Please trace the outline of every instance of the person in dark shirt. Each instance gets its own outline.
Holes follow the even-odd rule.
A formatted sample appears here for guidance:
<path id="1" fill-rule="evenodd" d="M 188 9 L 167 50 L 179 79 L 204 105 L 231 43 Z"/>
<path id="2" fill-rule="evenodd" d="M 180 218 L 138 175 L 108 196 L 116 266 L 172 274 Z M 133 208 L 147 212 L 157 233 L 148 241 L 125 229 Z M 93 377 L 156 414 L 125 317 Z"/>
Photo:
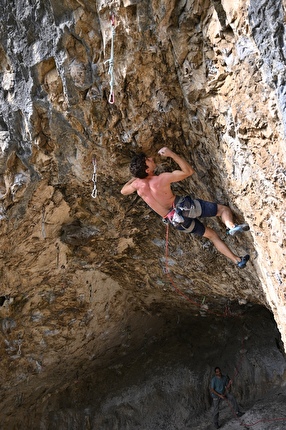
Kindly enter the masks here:
<path id="1" fill-rule="evenodd" d="M 238 417 L 242 416 L 243 412 L 241 411 L 237 402 L 235 398 L 229 391 L 232 384 L 232 380 L 227 376 L 222 374 L 221 370 L 218 366 L 214 369 L 215 375 L 212 379 L 210 389 L 213 400 L 213 422 L 216 429 L 220 428 L 219 423 L 219 407 L 221 400 L 227 399 L 231 405 L 233 412 Z"/>

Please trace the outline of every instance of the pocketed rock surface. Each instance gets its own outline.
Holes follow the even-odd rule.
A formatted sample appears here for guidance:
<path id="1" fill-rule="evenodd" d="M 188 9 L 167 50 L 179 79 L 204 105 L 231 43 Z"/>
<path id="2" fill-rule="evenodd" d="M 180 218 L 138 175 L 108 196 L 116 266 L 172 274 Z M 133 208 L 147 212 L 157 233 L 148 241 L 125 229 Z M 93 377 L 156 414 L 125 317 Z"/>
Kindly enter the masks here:
<path id="1" fill-rule="evenodd" d="M 238 374 L 233 390 L 246 409 L 245 423 L 259 422 L 260 429 L 282 429 L 285 424 L 280 406 L 285 396 L 286 289 L 285 252 L 285 134 L 286 116 L 285 69 L 285 0 L 181 0 L 67 0 L 61 1 L 1 0 L 0 34 L 0 332 L 1 412 L 0 429 L 169 429 L 208 428 L 211 403 L 208 388 L 213 369 L 217 365 L 230 374 Z M 206 220 L 237 255 L 249 254 L 251 258 L 245 270 L 239 270 L 206 240 L 170 230 L 166 248 L 166 225 L 135 195 L 123 197 L 119 190 L 130 178 L 128 166 L 133 153 L 143 151 L 154 156 L 159 164 L 159 172 L 177 168 L 171 160 L 159 158 L 157 151 L 166 145 L 189 161 L 196 171 L 192 177 L 174 185 L 174 193 L 191 195 L 231 206 L 237 223 L 248 222 L 250 231 L 236 237 L 229 237 L 218 218 Z M 222 413 L 223 425 L 230 430 L 238 428 L 226 407 Z M 276 409 L 263 411 L 270 393 Z"/>

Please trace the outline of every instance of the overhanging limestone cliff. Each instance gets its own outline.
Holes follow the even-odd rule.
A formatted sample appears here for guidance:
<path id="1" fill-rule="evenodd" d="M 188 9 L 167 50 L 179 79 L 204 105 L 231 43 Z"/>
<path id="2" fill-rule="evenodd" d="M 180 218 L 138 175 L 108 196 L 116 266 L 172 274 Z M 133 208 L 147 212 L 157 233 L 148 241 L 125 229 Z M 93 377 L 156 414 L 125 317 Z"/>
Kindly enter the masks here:
<path id="1" fill-rule="evenodd" d="M 161 146 L 167 145 L 189 160 L 197 172 L 193 180 L 184 182 L 177 190 L 231 205 L 238 220 L 245 219 L 250 225 L 251 231 L 241 238 L 226 238 L 223 225 L 216 219 L 209 222 L 238 253 L 249 251 L 252 263 L 241 273 L 214 250 L 208 242 L 171 232 L 169 249 L 174 279 L 184 293 L 211 306 L 224 307 L 228 302 L 255 303 L 267 306 L 273 313 L 285 344 L 285 146 L 284 142 L 285 104 L 283 75 L 285 70 L 284 5 L 282 1 L 273 2 L 215 1 L 91 1 L 10 2 L 1 0 L 3 12 L 0 23 L 0 67 L 1 207 L 1 295 L 6 300 L 1 308 L 2 324 L 2 367 L 8 369 L 7 379 L 12 387 L 26 378 L 30 371 L 43 375 L 63 363 L 72 354 L 76 362 L 99 356 L 117 345 L 118 332 L 128 337 L 129 316 L 121 317 L 126 309 L 156 315 L 158 303 L 167 311 L 174 306 L 190 309 L 170 288 L 164 276 L 165 229 L 161 221 L 137 197 L 123 198 L 120 194 L 121 185 L 129 178 L 128 165 L 131 155 L 142 149 L 155 155 Z M 111 13 L 115 15 L 114 56 L 115 104 L 109 104 L 110 78 L 108 71 L 112 34 Z M 92 198 L 93 157 L 97 162 L 97 199 Z M 145 336 L 152 324 L 152 319 L 146 325 Z M 171 168 L 167 162 L 161 168 Z"/>

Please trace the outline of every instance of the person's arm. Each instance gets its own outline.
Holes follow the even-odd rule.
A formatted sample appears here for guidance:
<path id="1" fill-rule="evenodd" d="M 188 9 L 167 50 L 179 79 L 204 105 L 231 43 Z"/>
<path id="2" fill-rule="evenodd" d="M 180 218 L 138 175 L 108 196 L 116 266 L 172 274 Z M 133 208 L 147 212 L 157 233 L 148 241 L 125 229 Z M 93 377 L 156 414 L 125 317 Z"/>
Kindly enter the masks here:
<path id="1" fill-rule="evenodd" d="M 123 186 L 121 190 L 121 194 L 126 195 L 128 195 L 136 191 L 137 191 L 137 189 L 133 184 L 133 182 L 138 178 L 132 178 Z"/>
<path id="2" fill-rule="evenodd" d="M 168 157 L 172 158 L 179 166 L 181 170 L 176 170 L 171 173 L 172 179 L 170 182 L 175 182 L 180 181 L 192 175 L 195 171 L 187 161 L 178 155 L 168 148 L 166 147 L 162 147 L 158 152 L 161 156 Z"/>
<path id="3" fill-rule="evenodd" d="M 216 391 L 215 389 L 211 387 L 210 390 L 212 393 L 221 398 L 224 398 L 224 395 L 221 394 Z"/>
<path id="4" fill-rule="evenodd" d="M 216 383 L 214 377 L 211 381 L 210 388 L 211 393 L 212 393 L 220 398 L 222 398 L 223 400 L 224 396 L 225 395 L 220 394 L 222 393 L 217 392 L 215 388 L 216 388 Z"/>

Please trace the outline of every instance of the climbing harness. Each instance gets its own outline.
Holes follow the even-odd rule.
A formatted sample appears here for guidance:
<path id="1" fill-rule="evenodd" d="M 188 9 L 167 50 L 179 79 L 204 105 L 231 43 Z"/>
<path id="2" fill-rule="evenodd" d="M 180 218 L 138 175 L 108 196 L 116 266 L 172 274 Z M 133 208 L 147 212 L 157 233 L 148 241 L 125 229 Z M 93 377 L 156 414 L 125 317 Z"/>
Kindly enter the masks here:
<path id="1" fill-rule="evenodd" d="M 93 165 L 93 173 L 92 178 L 93 186 L 93 190 L 91 194 L 92 198 L 94 198 L 94 200 L 97 196 L 97 165 L 95 157 L 92 161 Z"/>
<path id="2" fill-rule="evenodd" d="M 184 197 L 176 197 L 171 209 L 164 218 L 165 220 L 170 222 L 173 226 L 184 233 L 191 233 L 195 227 L 195 223 L 194 219 L 198 217 L 201 215 L 201 207 L 199 201 L 195 199 L 191 199 L 188 195 Z M 185 220 L 184 216 L 188 217 L 193 219 L 188 227 L 185 227 L 183 224 Z"/>
<path id="3" fill-rule="evenodd" d="M 114 104 L 114 76 L 113 72 L 114 62 L 114 46 L 115 26 L 115 18 L 113 14 L 111 16 L 111 48 L 110 57 L 109 59 L 105 61 L 105 63 L 109 63 L 108 73 L 110 76 L 110 92 L 109 96 L 108 101 L 110 104 Z"/>

